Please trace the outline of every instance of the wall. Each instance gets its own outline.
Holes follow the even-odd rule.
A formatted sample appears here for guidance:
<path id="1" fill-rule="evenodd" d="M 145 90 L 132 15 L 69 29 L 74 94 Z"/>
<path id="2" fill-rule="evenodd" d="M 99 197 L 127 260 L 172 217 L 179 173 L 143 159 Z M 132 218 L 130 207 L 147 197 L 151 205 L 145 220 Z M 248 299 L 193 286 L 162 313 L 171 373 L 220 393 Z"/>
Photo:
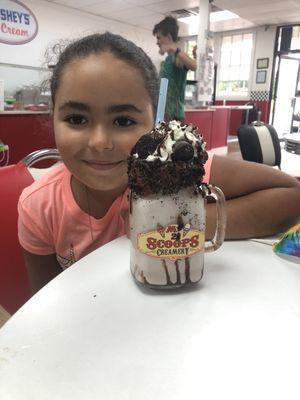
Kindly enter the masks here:
<path id="1" fill-rule="evenodd" d="M 5 63 L 18 64 L 38 67 L 43 66 L 45 50 L 49 44 L 54 44 L 59 40 L 63 39 L 74 38 L 96 32 L 103 32 L 107 30 L 121 35 L 133 41 L 144 49 L 152 59 L 156 66 L 159 66 L 161 59 L 158 53 L 158 49 L 151 31 L 135 27 L 115 21 L 85 13 L 41 0 L 21 0 L 24 4 L 28 6 L 35 15 L 38 21 L 39 27 L 39 31 L 34 40 L 26 44 L 20 45 L 8 45 L 0 43 L 1 62 Z"/>
<path id="2" fill-rule="evenodd" d="M 252 81 L 251 88 L 252 92 L 257 90 L 262 91 L 269 91 L 271 82 L 271 75 L 273 59 L 274 44 L 275 40 L 276 31 L 276 27 L 272 26 L 273 27 L 266 28 L 262 27 L 256 30 L 256 34 L 254 54 L 254 60 Z M 269 65 L 267 71 L 267 78 L 265 84 L 257 84 L 256 81 L 256 70 L 257 72 L 256 65 L 257 60 L 262 58 L 269 58 Z"/>
<path id="3" fill-rule="evenodd" d="M 158 68 L 161 60 L 155 40 L 151 31 L 134 27 L 130 25 L 95 16 L 41 0 L 21 0 L 34 14 L 38 21 L 39 29 L 37 36 L 31 42 L 21 45 L 8 45 L 0 43 L 0 63 L 14 64 L 35 67 L 45 67 L 44 60 L 44 54 L 47 47 L 56 43 L 62 39 L 71 39 L 92 33 L 101 32 L 108 30 L 126 37 L 144 49 Z M 49 116 L 7 115 L 1 114 L 0 119 L 0 139 L 10 146 L 10 163 L 17 162 L 26 154 L 44 147 L 54 147 L 54 141 Z M 7 66 L 1 65 L 0 70 L 0 78 L 4 77 L 6 82 L 10 79 L 16 85 L 27 84 L 28 74 L 30 74 L 30 84 L 33 78 L 33 73 L 39 78 L 39 71 L 9 67 L 10 74 Z M 6 85 L 10 92 L 14 92 L 12 87 Z"/>
<path id="4" fill-rule="evenodd" d="M 261 118 L 263 122 L 268 122 L 269 108 L 269 97 L 271 81 L 271 77 L 273 58 L 273 54 L 276 31 L 276 26 L 266 28 L 264 27 L 259 27 L 255 29 L 251 29 L 232 32 L 219 33 L 214 35 L 214 51 L 215 61 L 219 66 L 220 58 L 220 51 L 222 35 L 227 34 L 226 35 L 235 33 L 254 32 L 254 43 L 252 67 L 250 73 L 250 91 L 248 97 L 229 97 L 227 104 L 244 104 L 248 102 L 255 102 L 257 106 L 262 112 Z M 257 60 L 261 58 L 269 58 L 269 64 L 267 69 L 266 82 L 262 84 L 256 84 L 256 74 L 257 70 L 256 66 Z M 235 135 L 237 128 L 241 125 L 243 118 L 243 113 L 240 111 L 235 111 L 232 115 L 230 125 L 230 134 Z M 221 104 L 223 98 L 217 96 L 217 104 Z"/>
<path id="5" fill-rule="evenodd" d="M 272 26 L 265 29 L 265 27 L 260 27 L 255 29 L 247 30 L 235 31 L 231 31 L 220 33 L 214 34 L 214 55 L 215 61 L 219 66 L 220 62 L 220 55 L 221 39 L 224 34 L 228 35 L 236 33 L 241 33 L 250 32 L 254 33 L 254 41 L 253 58 L 253 62 L 250 74 L 250 91 L 269 91 L 270 87 L 271 74 L 273 58 L 273 53 L 276 30 L 276 27 Z M 256 62 L 258 58 L 269 58 L 269 66 L 267 70 L 267 79 L 265 84 L 256 84 Z M 250 100 L 251 92 L 245 100 Z"/>

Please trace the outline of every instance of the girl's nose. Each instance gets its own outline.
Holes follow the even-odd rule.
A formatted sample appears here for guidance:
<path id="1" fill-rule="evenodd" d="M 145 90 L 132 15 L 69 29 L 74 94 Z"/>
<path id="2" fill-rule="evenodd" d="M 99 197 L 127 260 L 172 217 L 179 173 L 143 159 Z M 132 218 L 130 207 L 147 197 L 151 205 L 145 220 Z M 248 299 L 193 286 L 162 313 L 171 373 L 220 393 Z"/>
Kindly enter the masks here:
<path id="1" fill-rule="evenodd" d="M 112 150 L 113 148 L 113 143 L 112 139 L 111 134 L 108 130 L 100 126 L 97 126 L 92 129 L 91 130 L 89 134 L 89 141 L 88 146 L 93 149 L 99 151 L 108 150 Z"/>

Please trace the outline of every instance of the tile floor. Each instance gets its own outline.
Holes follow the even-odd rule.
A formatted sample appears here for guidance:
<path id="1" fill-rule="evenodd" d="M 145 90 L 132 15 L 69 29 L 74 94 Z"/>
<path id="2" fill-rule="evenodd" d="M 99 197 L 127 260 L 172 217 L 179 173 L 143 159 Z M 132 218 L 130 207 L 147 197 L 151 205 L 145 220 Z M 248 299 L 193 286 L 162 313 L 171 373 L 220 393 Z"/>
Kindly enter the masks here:
<path id="1" fill-rule="evenodd" d="M 231 136 L 227 144 L 228 144 L 228 148 L 227 153 L 228 157 L 238 159 L 242 159 L 242 155 L 241 154 L 239 145 L 238 140 L 236 137 Z"/>
<path id="2" fill-rule="evenodd" d="M 230 137 L 230 139 L 227 144 L 227 147 L 222 147 L 211 150 L 216 154 L 218 154 L 223 156 L 227 156 L 231 158 L 242 160 L 242 156 L 240 150 L 238 139 L 233 137 Z"/>

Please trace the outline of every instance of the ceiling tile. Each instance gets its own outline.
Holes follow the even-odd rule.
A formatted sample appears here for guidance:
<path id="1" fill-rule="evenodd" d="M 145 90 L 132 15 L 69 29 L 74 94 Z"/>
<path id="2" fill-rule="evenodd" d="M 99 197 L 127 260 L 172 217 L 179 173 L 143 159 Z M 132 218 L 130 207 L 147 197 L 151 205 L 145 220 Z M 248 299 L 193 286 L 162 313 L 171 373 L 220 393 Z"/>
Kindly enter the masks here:
<path id="1" fill-rule="evenodd" d="M 140 7 L 133 7 L 129 8 L 122 10 L 121 14 L 120 14 L 119 10 L 110 11 L 110 12 L 105 11 L 105 15 L 109 16 L 114 17 L 114 18 L 119 17 L 123 20 L 125 20 L 129 18 L 137 18 L 153 14 L 153 12 L 144 8 Z"/>
<path id="2" fill-rule="evenodd" d="M 210 30 L 213 32 L 219 32 L 235 30 L 240 29 L 247 29 L 252 27 L 255 26 L 253 23 L 248 21 L 244 19 L 239 18 L 238 20 L 233 19 L 224 21 L 212 22 L 210 25 Z"/>
<path id="3" fill-rule="evenodd" d="M 118 11 L 116 12 L 121 11 L 130 8 L 132 8 L 132 4 L 131 4 L 124 0 L 108 0 L 110 1 L 105 1 L 103 4 L 102 0 L 100 3 L 98 2 L 91 6 L 89 6 L 85 7 L 85 10 L 90 12 L 94 12 L 98 14 L 102 13 L 100 14 L 106 15 L 111 12 Z"/>
<path id="4" fill-rule="evenodd" d="M 152 29 L 154 24 L 158 22 L 166 15 L 177 9 L 190 9 L 198 6 L 200 0 L 97 0 L 46 0 L 50 3 L 54 3 L 88 12 L 92 14 L 99 15 L 117 20 L 147 29 Z M 300 21 L 300 0 L 214 0 L 214 5 L 219 7 L 236 13 L 243 19 L 251 22 L 241 21 L 237 19 L 227 23 L 226 21 L 213 25 L 212 30 L 216 31 L 232 29 L 241 29 L 246 28 L 249 24 L 262 25 L 292 23 L 296 23 Z"/>
<path id="5" fill-rule="evenodd" d="M 95 0 L 53 0 L 54 3 L 66 6 L 73 8 L 83 8 L 87 6 L 99 3 L 99 1 L 98 2 Z M 100 1 L 100 2 L 105 3 L 105 0 Z"/>
<path id="6" fill-rule="evenodd" d="M 298 21 L 300 20 L 300 11 L 297 2 L 297 5 L 294 0 L 277 1 L 279 0 L 251 0 L 251 3 L 247 0 L 214 0 L 214 4 L 237 14 L 242 18 L 249 20 L 257 25 L 282 24 L 294 21 L 295 16 Z"/>
<path id="7" fill-rule="evenodd" d="M 172 11 L 179 9 L 187 9 L 197 7 L 199 4 L 199 0 L 164 0 L 164 1 L 147 5 L 145 5 L 145 8 L 154 11 L 166 14 L 170 13 Z"/>
<path id="8" fill-rule="evenodd" d="M 131 24 L 134 25 L 142 27 L 147 27 L 147 28 L 152 30 L 155 24 L 157 23 L 164 18 L 164 15 L 163 14 L 153 13 L 152 14 L 140 17 L 138 19 L 136 18 L 129 18 L 131 17 L 126 18 L 126 22 Z"/>
<path id="9" fill-rule="evenodd" d="M 258 0 L 252 0 L 252 4 L 246 3 L 248 4 L 241 3 L 237 6 L 232 8 L 233 9 L 237 12 L 240 10 L 247 13 L 248 12 L 254 10 L 258 13 L 263 9 L 267 9 L 272 12 L 273 9 L 275 11 L 277 6 L 279 5 L 283 5 L 285 9 L 289 9 L 290 7 L 290 2 L 289 0 L 281 1 L 275 1 L 271 2 Z M 253 8 L 254 5 L 258 7 Z"/>
<path id="10" fill-rule="evenodd" d="M 268 13 L 271 18 L 273 16 L 271 15 L 275 12 L 285 13 L 288 9 L 287 10 L 286 4 L 281 1 L 279 2 L 275 2 L 272 4 L 265 4 L 261 3 L 258 10 L 256 7 L 250 7 L 246 9 L 244 9 L 244 14 L 247 14 L 248 19 L 249 18 L 254 15 L 261 15 L 265 13 L 266 14 Z"/>
<path id="11" fill-rule="evenodd" d="M 142 6 L 153 4 L 155 4 L 165 1 L 163 0 L 127 0 L 127 2 L 133 4 L 133 5 Z"/>
<path id="12" fill-rule="evenodd" d="M 230 10 L 236 8 L 243 7 L 248 6 L 246 7 L 250 7 L 254 4 L 258 3 L 262 3 L 266 4 L 269 3 L 273 3 L 274 0 L 251 0 L 251 2 L 248 0 L 214 0 L 214 4 L 219 7 L 225 9 Z"/>

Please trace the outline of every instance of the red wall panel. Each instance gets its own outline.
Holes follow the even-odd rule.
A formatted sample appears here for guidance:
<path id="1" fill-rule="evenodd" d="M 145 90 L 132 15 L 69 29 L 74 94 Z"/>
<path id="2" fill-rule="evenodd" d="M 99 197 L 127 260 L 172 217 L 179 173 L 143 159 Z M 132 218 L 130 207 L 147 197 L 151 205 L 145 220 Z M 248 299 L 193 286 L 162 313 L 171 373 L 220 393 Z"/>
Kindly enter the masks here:
<path id="1" fill-rule="evenodd" d="M 207 150 L 211 149 L 211 144 L 212 126 L 212 122 L 214 111 L 202 111 L 198 110 L 200 111 L 185 111 L 185 122 L 193 124 L 198 127 L 199 131 L 203 136 L 205 141 L 206 141 L 206 146 Z"/>
<path id="2" fill-rule="evenodd" d="M 45 148 L 56 148 L 54 137 L 52 122 L 52 117 L 48 114 L 19 114 L 0 114 L 0 140 L 9 146 L 9 164 L 13 164 L 16 163 L 31 152 Z"/>
<path id="3" fill-rule="evenodd" d="M 232 110 L 231 113 L 229 131 L 230 135 L 235 135 L 237 134 L 237 130 L 240 126 L 242 124 L 244 111 L 242 110 Z M 255 103 L 257 106 L 262 112 L 261 117 L 261 121 L 265 122 L 266 123 L 268 122 L 269 108 L 269 102 L 267 101 L 251 101 L 251 103 Z M 246 100 L 242 101 L 238 100 L 229 100 L 231 101 L 226 101 L 226 105 L 243 105 L 250 102 L 250 100 Z M 218 100 L 214 103 L 217 105 L 223 105 L 223 101 Z"/>
<path id="4" fill-rule="evenodd" d="M 186 122 L 191 123 L 197 126 L 199 130 L 203 135 L 207 145 L 207 149 L 209 149 L 228 145 L 227 144 L 227 139 L 229 131 L 229 126 L 230 120 L 231 110 L 227 108 L 218 108 L 212 111 L 185 111 L 186 118 Z"/>
<path id="5" fill-rule="evenodd" d="M 231 110 L 227 108 L 217 108 L 213 114 L 212 132 L 211 139 L 211 148 L 221 147 L 227 145 L 227 139 L 229 134 L 230 122 Z"/>

